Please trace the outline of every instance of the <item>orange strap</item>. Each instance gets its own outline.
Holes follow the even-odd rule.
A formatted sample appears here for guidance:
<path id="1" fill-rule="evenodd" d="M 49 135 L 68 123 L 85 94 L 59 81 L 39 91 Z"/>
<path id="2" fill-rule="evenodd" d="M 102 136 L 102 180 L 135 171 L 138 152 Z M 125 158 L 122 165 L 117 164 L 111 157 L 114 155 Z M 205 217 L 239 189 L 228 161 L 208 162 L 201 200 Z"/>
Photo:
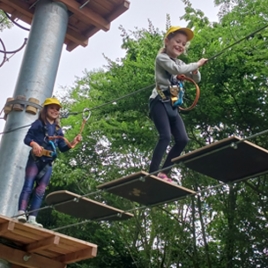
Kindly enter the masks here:
<path id="1" fill-rule="evenodd" d="M 69 148 L 74 148 L 77 144 L 78 143 L 72 144 L 72 143 L 68 141 L 68 139 L 62 136 L 49 136 L 48 139 L 51 140 L 60 139 L 64 139 L 65 142 Z M 85 125 L 87 121 L 87 119 L 83 118 L 83 120 L 81 126 L 80 131 L 78 135 L 80 134 L 81 135 Z"/>
<path id="2" fill-rule="evenodd" d="M 188 111 L 193 109 L 196 105 L 199 99 L 200 95 L 200 89 L 196 82 L 192 79 L 184 75 L 177 75 L 177 79 L 181 80 L 182 81 L 186 80 L 194 84 L 196 88 L 196 94 L 195 98 L 193 102 L 189 107 L 185 108 L 179 107 L 180 110 L 184 111 Z"/>

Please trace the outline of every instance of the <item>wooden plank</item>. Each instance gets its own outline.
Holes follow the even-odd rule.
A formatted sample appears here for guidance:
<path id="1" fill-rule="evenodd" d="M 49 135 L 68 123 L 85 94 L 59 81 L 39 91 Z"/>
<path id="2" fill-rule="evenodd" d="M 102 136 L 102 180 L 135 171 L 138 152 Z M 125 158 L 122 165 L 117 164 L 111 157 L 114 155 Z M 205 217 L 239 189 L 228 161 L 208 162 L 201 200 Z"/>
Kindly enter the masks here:
<path id="1" fill-rule="evenodd" d="M 80 45 L 84 47 L 86 47 L 88 44 L 88 39 L 85 35 L 73 30 L 70 27 L 67 29 L 66 38 L 69 40 L 75 43 L 77 46 Z"/>
<path id="2" fill-rule="evenodd" d="M 107 18 L 108 21 L 112 21 L 114 20 L 118 17 L 123 13 L 129 9 L 130 3 L 129 1 L 124 1 L 124 2 L 115 8 L 114 10 Z"/>
<path id="3" fill-rule="evenodd" d="M 104 189 L 109 192 L 123 197 L 141 204 L 148 205 L 153 205 L 170 202 L 181 198 L 191 194 L 195 194 L 195 192 L 191 190 L 175 184 L 170 183 L 157 177 L 150 174 L 144 171 L 141 171 L 130 175 L 98 186 L 99 189 Z"/>
<path id="4" fill-rule="evenodd" d="M 42 256 L 35 254 L 32 253 L 30 254 L 27 252 L 20 250 L 8 247 L 2 244 L 0 244 L 0 258 L 5 260 L 13 264 L 18 265 L 24 267 L 32 268 L 41 267 L 65 268 L 67 267 L 64 263 L 60 263 L 59 261 L 52 260 Z"/>
<path id="5" fill-rule="evenodd" d="M 93 200 L 89 199 L 68 191 L 62 190 L 63 191 L 58 191 L 48 194 L 46 198 L 46 202 L 50 205 L 54 205 L 54 208 L 58 211 L 68 214 L 74 217 L 85 219 L 96 220 L 125 220 L 133 217 L 133 214 L 125 212 L 121 210 Z"/>
<path id="6" fill-rule="evenodd" d="M 267 150 L 252 143 L 241 139 L 237 137 L 232 136 L 199 149 L 187 154 L 172 159 L 172 162 L 177 163 L 183 163 L 186 167 L 217 180 L 225 182 L 231 182 L 240 180 L 260 175 L 268 172 L 268 152 Z"/>
<path id="7" fill-rule="evenodd" d="M 81 5 L 77 2 L 72 0 L 60 0 L 60 2 L 64 3 L 68 8 L 68 10 L 74 13 L 79 19 L 87 24 L 92 24 L 101 29 L 105 31 L 108 31 L 110 28 L 110 23 L 98 14 L 94 12 L 93 12 L 86 6 L 81 9 L 80 8 Z"/>
<path id="8" fill-rule="evenodd" d="M 32 21 L 32 15 L 31 17 L 27 16 L 22 13 L 18 11 L 14 11 L 11 16 L 13 20 L 19 19 L 30 25 L 31 25 Z"/>
<path id="9" fill-rule="evenodd" d="M 77 262 L 81 260 L 91 258 L 96 257 L 97 253 L 97 248 L 88 248 L 86 249 L 82 249 L 82 250 L 67 254 L 66 255 L 55 258 L 55 260 L 59 261 L 63 263 L 69 264 L 70 263 Z"/>
<path id="10" fill-rule="evenodd" d="M 59 245 L 60 239 L 60 237 L 56 235 L 54 235 L 54 236 L 37 241 L 30 244 L 25 247 L 25 250 L 28 252 L 37 252 L 44 249 L 48 248 L 52 246 Z"/>
<path id="11" fill-rule="evenodd" d="M 109 5 L 110 14 L 106 16 L 107 21 L 110 22 L 114 20 L 123 13 L 127 10 L 129 9 L 130 3 L 129 1 L 122 1 L 124 2 L 117 6 L 110 5 L 112 4 L 109 3 L 110 7 Z M 95 34 L 100 30 L 100 28 L 91 26 L 85 31 L 83 31 L 83 34 L 89 38 L 93 36 Z M 78 45 L 74 40 L 73 41 L 68 43 L 67 46 L 67 51 L 71 51 L 77 47 Z M 103 2 L 89 2 L 92 4 L 97 4 L 102 6 L 105 3 Z M 99 6 L 98 8 L 99 11 Z M 114 10 L 113 9 L 114 6 Z"/>
<path id="12" fill-rule="evenodd" d="M 2 236 L 6 233 L 14 230 L 15 224 L 14 222 L 10 221 L 11 222 L 7 222 L 0 224 L 0 236 Z"/>
<path id="13" fill-rule="evenodd" d="M 26 244 L 29 244 L 38 240 L 43 240 L 41 239 L 47 238 L 55 234 L 51 231 L 34 226 L 30 224 L 26 223 L 25 224 L 13 221 L 15 224 L 15 228 L 10 232 L 3 234 L 2 236 L 8 239 L 12 239 L 14 241 L 22 241 Z M 47 230 L 45 231 L 42 230 Z"/>
<path id="14" fill-rule="evenodd" d="M 0 1 L 8 5 L 21 13 L 27 17 L 28 17 L 32 18 L 33 16 L 33 11 L 29 9 L 29 5 L 25 2 L 20 0 L 2 0 Z"/>
<path id="15" fill-rule="evenodd" d="M 18 260 L 10 261 L 12 248 L 8 247 L 3 253 L 4 248 L 0 248 L 0 258 L 6 259 L 10 262 L 21 267 L 50 267 L 66 267 L 58 265 L 60 257 L 66 256 L 66 261 L 70 263 L 87 258 L 91 258 L 96 256 L 97 249 L 97 245 L 58 233 L 42 228 L 35 227 L 29 224 L 22 224 L 13 219 L 0 215 L 0 236 L 14 243 L 18 251 L 13 252 L 13 254 L 17 254 L 21 257 Z M 35 258 L 37 255 L 48 260 L 54 260 L 55 262 L 48 263 L 43 259 Z M 22 261 L 21 255 L 27 256 L 27 261 Z M 28 257 L 29 257 L 35 261 L 32 263 L 28 261 Z"/>
<path id="16" fill-rule="evenodd" d="M 14 8 L 0 1 L 0 9 L 4 10 L 6 12 L 11 14 L 11 13 L 15 11 Z"/>

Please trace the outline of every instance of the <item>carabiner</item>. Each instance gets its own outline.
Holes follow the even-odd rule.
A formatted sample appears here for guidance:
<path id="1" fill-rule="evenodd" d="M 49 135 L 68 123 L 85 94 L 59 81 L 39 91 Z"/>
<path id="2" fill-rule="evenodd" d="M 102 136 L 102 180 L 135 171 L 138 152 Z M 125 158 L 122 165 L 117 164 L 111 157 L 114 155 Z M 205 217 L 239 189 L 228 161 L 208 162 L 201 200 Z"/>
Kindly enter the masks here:
<path id="1" fill-rule="evenodd" d="M 56 149 L 55 145 L 53 141 L 49 140 L 49 144 L 52 146 L 53 151 L 51 153 L 51 157 L 56 157 L 57 155 Z"/>
<path id="2" fill-rule="evenodd" d="M 90 119 L 91 113 L 91 112 L 89 108 L 85 108 L 83 111 L 83 119 L 84 121 L 88 121 L 89 117 Z M 88 112 L 88 114 L 86 117 L 85 113 Z"/>

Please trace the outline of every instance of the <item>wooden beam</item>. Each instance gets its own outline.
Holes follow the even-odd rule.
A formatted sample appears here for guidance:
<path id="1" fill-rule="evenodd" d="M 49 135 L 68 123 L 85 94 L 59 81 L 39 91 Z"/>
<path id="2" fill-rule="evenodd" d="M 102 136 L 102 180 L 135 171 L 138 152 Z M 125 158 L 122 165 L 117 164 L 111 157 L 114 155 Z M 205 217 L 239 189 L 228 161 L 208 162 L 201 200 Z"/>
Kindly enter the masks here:
<path id="1" fill-rule="evenodd" d="M 15 222 L 11 221 L 3 223 L 0 225 L 0 236 L 1 236 L 10 231 L 13 231 L 15 226 Z"/>
<path id="2" fill-rule="evenodd" d="M 68 27 L 66 35 L 66 39 L 67 39 L 75 43 L 77 47 L 79 45 L 80 45 L 84 47 L 86 47 L 88 44 L 88 38 L 85 36 L 69 28 Z"/>
<path id="3" fill-rule="evenodd" d="M 112 21 L 116 19 L 118 17 L 123 13 L 129 9 L 130 3 L 129 1 L 124 1 L 124 2 L 115 8 L 114 12 L 111 13 L 107 18 L 108 21 Z"/>
<path id="4" fill-rule="evenodd" d="M 1 2 L 6 4 L 18 11 L 26 16 L 31 18 L 33 17 L 33 13 L 32 12 L 29 8 L 29 5 L 25 3 L 27 2 L 25 2 L 20 0 L 1 0 Z"/>
<path id="5" fill-rule="evenodd" d="M 123 3 L 115 8 L 115 11 L 110 14 L 106 19 L 110 22 L 114 20 L 123 13 L 129 9 L 130 3 L 129 1 L 124 1 Z M 93 28 L 92 28 L 83 33 L 88 39 L 98 32 L 100 29 L 96 27 L 95 27 Z M 72 51 L 74 49 L 79 45 L 75 43 L 77 42 L 71 42 L 67 44 L 67 49 L 68 51 Z"/>
<path id="6" fill-rule="evenodd" d="M 29 268 L 44 267 L 62 268 L 66 268 L 66 265 L 57 261 L 35 254 L 31 254 L 24 251 L 8 247 L 2 244 L 0 244 L 0 258 L 5 260 L 13 264 L 20 266 Z"/>
<path id="7" fill-rule="evenodd" d="M 2 2 L 0 2 L 0 9 L 1 9 L 10 14 L 13 12 L 14 12 L 14 8 L 13 8 L 6 4 Z"/>
<path id="8" fill-rule="evenodd" d="M 110 28 L 110 23 L 102 17 L 94 12 L 86 6 L 81 9 L 80 8 L 81 4 L 78 3 L 78 2 L 71 0 L 58 0 L 63 3 L 67 6 L 68 10 L 72 12 L 82 21 L 87 24 L 91 24 L 90 23 L 101 29 L 105 31 L 108 31 Z"/>
<path id="9" fill-rule="evenodd" d="M 15 19 L 19 19 L 30 25 L 31 25 L 32 21 L 32 17 L 29 17 L 18 11 L 14 11 L 11 16 L 11 18 L 15 20 Z"/>
<path id="10" fill-rule="evenodd" d="M 34 242 L 30 244 L 25 247 L 25 251 L 30 252 L 36 252 L 45 249 L 49 248 L 50 246 L 54 246 L 59 244 L 60 238 L 59 236 L 55 235 L 54 236 L 47 238 L 44 239 L 39 241 Z"/>
<path id="11" fill-rule="evenodd" d="M 81 260 L 91 258 L 96 257 L 97 253 L 97 247 L 95 246 L 96 247 L 88 248 L 82 250 L 67 254 L 66 255 L 55 258 L 55 260 L 59 261 L 66 264 L 71 263 L 77 262 Z"/>

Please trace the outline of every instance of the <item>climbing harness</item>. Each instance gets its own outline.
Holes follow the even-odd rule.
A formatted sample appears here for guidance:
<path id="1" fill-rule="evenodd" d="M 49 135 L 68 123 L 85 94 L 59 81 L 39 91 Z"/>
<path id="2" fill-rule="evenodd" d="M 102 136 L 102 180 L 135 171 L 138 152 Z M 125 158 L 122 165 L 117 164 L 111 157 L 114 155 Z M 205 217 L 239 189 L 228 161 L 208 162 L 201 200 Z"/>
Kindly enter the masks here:
<path id="1" fill-rule="evenodd" d="M 200 89 L 198 85 L 193 79 L 183 75 L 178 75 L 177 78 L 180 84 L 181 88 L 178 94 L 179 110 L 185 111 L 189 111 L 191 110 L 196 106 L 200 96 Z M 189 91 L 189 90 L 183 88 L 184 86 L 184 81 L 188 81 L 192 83 L 195 88 L 195 96 L 193 100 L 187 95 L 191 95 Z M 183 98 L 184 96 L 185 94 L 185 98 Z M 184 107 L 183 105 L 184 102 Z"/>
<path id="2" fill-rule="evenodd" d="M 156 89 L 161 99 L 160 100 L 165 104 L 166 108 L 170 109 L 167 105 L 171 106 L 173 110 L 176 110 L 176 108 L 183 111 L 189 111 L 193 109 L 196 105 L 199 99 L 200 95 L 200 89 L 196 82 L 191 78 L 188 77 L 184 75 L 178 75 L 176 85 L 173 85 L 169 86 L 169 89 L 163 92 L 158 85 Z M 194 85 L 195 89 L 195 95 L 194 100 L 190 100 L 192 99 L 187 95 L 187 89 L 184 88 L 184 84 L 185 80 L 190 82 Z M 189 98 L 184 98 L 184 96 L 186 96 Z"/>
<path id="3" fill-rule="evenodd" d="M 200 95 L 200 91 L 199 87 L 196 82 L 192 79 L 184 75 L 178 75 L 177 77 L 178 81 L 177 85 L 173 85 L 169 87 L 168 93 L 164 93 L 159 87 L 157 87 L 157 91 L 162 100 L 162 101 L 166 101 L 167 99 L 166 95 L 169 95 L 172 103 L 172 106 L 178 107 L 180 111 L 189 111 L 193 109 L 196 105 L 199 99 Z M 262 27 L 251 33 L 238 40 L 232 44 L 226 47 L 216 54 L 208 59 L 207 61 L 210 61 L 215 58 L 219 56 L 232 47 L 249 38 L 254 36 L 257 33 L 267 28 L 268 24 L 267 24 Z M 195 95 L 194 100 L 192 95 L 194 95 L 192 91 L 187 93 L 188 89 L 184 89 L 184 81 L 188 81 L 192 83 L 195 87 Z M 185 98 L 183 98 L 184 96 L 184 92 L 185 94 Z"/>
<path id="4" fill-rule="evenodd" d="M 59 126 L 56 126 L 56 129 L 55 134 L 57 135 L 49 136 L 48 137 L 47 129 L 45 125 L 43 127 L 44 131 L 45 139 L 44 137 L 44 142 L 41 147 L 42 147 L 41 155 L 42 156 L 38 157 L 34 155 L 32 149 L 30 153 L 31 153 L 32 158 L 37 162 L 41 161 L 40 160 L 40 157 L 45 156 L 51 158 L 51 161 L 45 164 L 43 168 L 40 170 L 36 177 L 37 181 L 39 181 L 44 175 L 52 164 L 54 160 L 55 160 L 57 156 L 56 147 L 53 141 L 53 140 L 60 139 L 64 139 L 64 140 L 69 148 L 73 148 L 77 145 L 75 144 L 71 144 L 65 137 L 58 135 Z M 91 113 L 90 109 L 86 108 L 83 111 L 83 118 L 81 126 L 79 133 L 81 135 L 85 125 L 91 115 Z M 53 149 L 51 150 L 46 149 L 43 147 L 47 147 L 49 146 Z"/>

